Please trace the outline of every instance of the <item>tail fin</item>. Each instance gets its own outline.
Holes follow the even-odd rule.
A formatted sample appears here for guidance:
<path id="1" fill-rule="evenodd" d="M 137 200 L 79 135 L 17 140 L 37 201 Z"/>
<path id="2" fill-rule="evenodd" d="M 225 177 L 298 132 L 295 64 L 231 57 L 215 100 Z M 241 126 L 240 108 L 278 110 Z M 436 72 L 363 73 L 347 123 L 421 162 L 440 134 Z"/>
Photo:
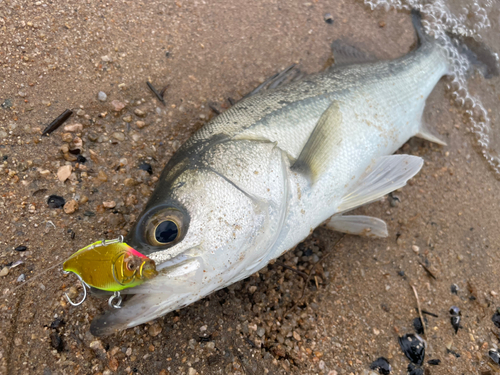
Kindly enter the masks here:
<path id="1" fill-rule="evenodd" d="M 418 47 L 425 43 L 425 42 L 430 40 L 430 36 L 427 35 L 421 21 L 422 20 L 422 16 L 419 10 L 415 9 L 411 10 L 412 23 L 414 27 L 415 31 L 417 35 L 418 45 Z"/>

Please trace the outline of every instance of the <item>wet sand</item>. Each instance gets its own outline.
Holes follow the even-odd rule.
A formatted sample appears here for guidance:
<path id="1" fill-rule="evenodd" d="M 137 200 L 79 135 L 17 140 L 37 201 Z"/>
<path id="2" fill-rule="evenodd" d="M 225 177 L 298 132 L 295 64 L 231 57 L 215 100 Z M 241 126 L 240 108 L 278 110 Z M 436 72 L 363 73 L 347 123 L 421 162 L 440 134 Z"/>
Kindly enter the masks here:
<path id="1" fill-rule="evenodd" d="M 267 77 L 295 62 L 306 72 L 318 72 L 328 64 L 331 41 L 342 38 L 383 59 L 398 57 L 411 49 L 416 40 L 408 13 L 371 11 L 359 2 L 255 2 L 244 7 L 232 2 L 77 2 L 62 3 L 9 1 L 0 4 L 0 59 L 1 63 L 0 154 L 4 166 L 0 170 L 0 270 L 9 269 L 9 274 L 0 277 L 2 296 L 19 285 L 22 273 L 29 280 L 91 242 L 124 234 L 141 211 L 165 163 L 185 140 L 214 114 L 208 104 L 222 110 L 229 106 L 228 97 L 239 99 Z M 76 277 L 63 275 L 59 266 L 0 301 L 0 373 L 14 374 L 267 374 L 368 374 L 370 363 L 381 355 L 389 359 L 395 374 L 405 374 L 408 362 L 399 348 L 397 337 L 414 331 L 417 303 L 411 284 L 417 288 L 421 308 L 439 317 L 426 316 L 426 360 L 440 358 L 440 366 L 426 366 L 431 374 L 485 374 L 499 370 L 488 358 L 488 350 L 500 343 L 491 318 L 500 302 L 498 216 L 500 185 L 476 148 L 459 109 L 450 105 L 441 81 L 429 99 L 424 118 L 449 144 L 443 147 L 413 138 L 400 151 L 425 158 L 423 170 L 396 194 L 400 201 L 391 203 L 391 197 L 356 211 L 386 220 L 390 235 L 384 241 L 347 236 L 334 248 L 340 235 L 319 227 L 307 241 L 258 274 L 156 321 L 100 340 L 88 333 L 91 320 L 107 308 L 106 300 L 90 297 L 81 307 L 68 306 L 62 293 L 78 294 Z M 499 81 L 471 77 L 471 90 L 482 94 L 495 122 L 498 117 Z M 76 113 L 66 124 L 82 124 L 84 129 L 67 137 L 62 127 L 48 137 L 41 137 L 41 130 L 68 107 Z M 80 203 L 75 213 L 49 208 L 46 202 L 51 193 Z M 76 137 L 83 139 L 82 153 L 88 161 L 80 168 L 64 147 Z M 462 326 L 455 335 L 448 310 L 454 305 L 462 309 Z M 159 89 L 168 84 L 164 107 L 145 86 L 148 79 Z M 58 169 L 67 163 L 73 166 L 74 172 L 64 184 L 57 177 Z M 304 276 L 289 267 L 308 273 L 313 264 L 316 272 L 304 290 Z M 152 165 L 153 175 L 137 168 L 143 161 Z M 127 105 L 120 113 L 113 110 L 113 99 Z M 97 99 L 100 90 L 108 94 L 105 103 Z M 488 43 L 500 51 L 499 41 L 489 38 Z M 333 25 L 324 21 L 326 12 L 332 15 Z M 106 209 L 102 203 L 112 201 L 117 205 Z M 452 283 L 459 287 L 456 295 L 450 291 Z M 11 269 L 18 259 L 25 263 Z M 14 250 L 26 245 L 27 251 Z"/>

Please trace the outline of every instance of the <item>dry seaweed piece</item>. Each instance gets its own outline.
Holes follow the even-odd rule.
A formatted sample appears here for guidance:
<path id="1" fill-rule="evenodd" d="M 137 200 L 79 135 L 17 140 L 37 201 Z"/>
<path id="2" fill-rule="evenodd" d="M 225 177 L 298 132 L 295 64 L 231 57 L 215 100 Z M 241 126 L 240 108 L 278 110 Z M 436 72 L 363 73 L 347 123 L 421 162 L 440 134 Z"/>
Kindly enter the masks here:
<path id="1" fill-rule="evenodd" d="M 370 366 L 371 371 L 372 370 L 378 370 L 379 373 L 383 375 L 389 375 L 392 370 L 392 368 L 390 364 L 387 359 L 383 357 L 380 357 L 374 361 Z"/>
<path id="2" fill-rule="evenodd" d="M 414 364 L 420 366 L 423 364 L 425 356 L 425 342 L 419 335 L 411 334 L 407 334 L 397 339 L 403 352 L 408 359 Z"/>

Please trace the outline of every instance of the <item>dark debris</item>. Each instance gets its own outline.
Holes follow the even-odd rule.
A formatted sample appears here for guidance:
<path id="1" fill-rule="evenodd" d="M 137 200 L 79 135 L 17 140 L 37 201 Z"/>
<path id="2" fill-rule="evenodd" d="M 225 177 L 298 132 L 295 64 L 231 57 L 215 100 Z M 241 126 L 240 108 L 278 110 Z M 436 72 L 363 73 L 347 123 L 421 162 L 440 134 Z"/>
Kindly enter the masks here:
<path id="1" fill-rule="evenodd" d="M 491 319 L 493 323 L 494 323 L 497 328 L 500 328 L 500 307 L 493 315 Z"/>
<path id="2" fill-rule="evenodd" d="M 399 337 L 398 341 L 403 352 L 408 359 L 414 364 L 420 366 L 423 364 L 425 356 L 425 342 L 420 336 L 413 334 L 406 334 L 406 335 Z"/>
<path id="3" fill-rule="evenodd" d="M 392 368 L 390 364 L 387 359 L 383 357 L 380 357 L 374 361 L 370 366 L 371 371 L 372 370 L 378 370 L 379 373 L 383 375 L 389 375 L 392 370 Z"/>
<path id="4" fill-rule="evenodd" d="M 409 363 L 407 367 L 408 374 L 411 375 L 424 375 L 424 369 L 419 366 L 414 365 L 416 364 L 410 363 Z"/>
<path id="5" fill-rule="evenodd" d="M 499 365 L 500 365 L 500 354 L 497 350 L 493 349 L 490 349 L 488 354 L 492 361 Z"/>

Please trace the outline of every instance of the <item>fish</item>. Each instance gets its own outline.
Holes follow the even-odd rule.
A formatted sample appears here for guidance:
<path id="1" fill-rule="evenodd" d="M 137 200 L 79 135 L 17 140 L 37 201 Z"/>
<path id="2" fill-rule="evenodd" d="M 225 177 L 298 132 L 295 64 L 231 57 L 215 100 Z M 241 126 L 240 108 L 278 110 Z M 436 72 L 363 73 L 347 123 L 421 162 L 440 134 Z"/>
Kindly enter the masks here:
<path id="1" fill-rule="evenodd" d="M 63 270 L 67 272 L 74 272 L 87 286 L 105 291 L 114 292 L 120 291 L 137 286 L 149 279 L 154 278 L 157 274 L 155 262 L 146 256 L 140 253 L 125 243 L 118 240 L 113 240 L 109 241 L 98 241 L 79 250 L 67 259 L 63 264 Z"/>
<path id="2" fill-rule="evenodd" d="M 109 310 L 92 321 L 90 331 L 94 336 L 105 336 L 149 321 L 185 306 L 251 275 L 304 240 L 322 223 L 332 230 L 375 237 L 388 236 L 387 224 L 379 218 L 344 214 L 358 207 L 379 200 L 389 193 L 404 186 L 422 167 L 423 159 L 417 156 L 393 154 L 414 135 L 445 146 L 422 120 L 426 99 L 442 76 L 450 74 L 451 64 L 443 48 L 424 32 L 418 12 L 413 11 L 412 18 L 418 39 L 418 47 L 402 57 L 389 61 L 359 60 L 358 53 L 334 54 L 335 64 L 325 71 L 254 92 L 204 125 L 170 159 L 144 209 L 126 237 L 126 242 L 155 261 L 159 276 L 124 292 L 134 295 L 119 309 Z"/>

